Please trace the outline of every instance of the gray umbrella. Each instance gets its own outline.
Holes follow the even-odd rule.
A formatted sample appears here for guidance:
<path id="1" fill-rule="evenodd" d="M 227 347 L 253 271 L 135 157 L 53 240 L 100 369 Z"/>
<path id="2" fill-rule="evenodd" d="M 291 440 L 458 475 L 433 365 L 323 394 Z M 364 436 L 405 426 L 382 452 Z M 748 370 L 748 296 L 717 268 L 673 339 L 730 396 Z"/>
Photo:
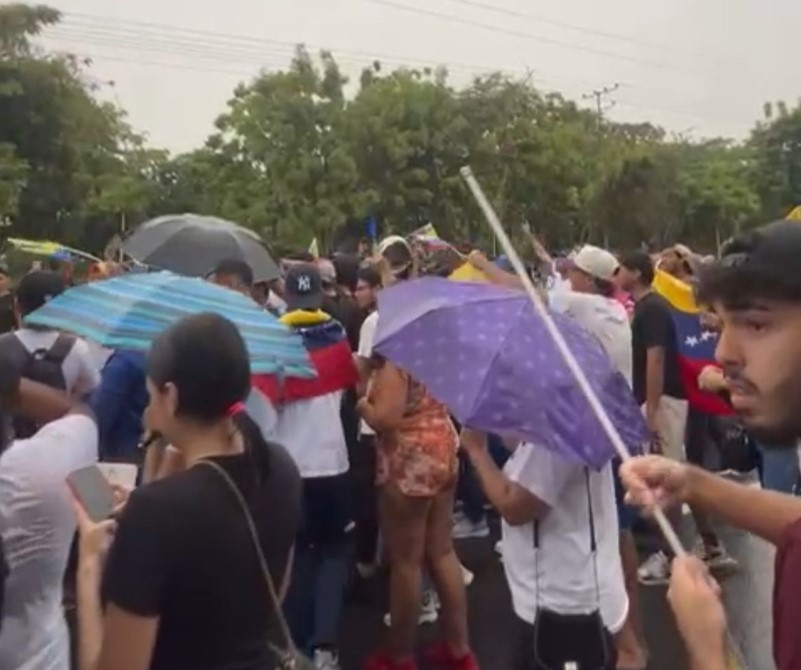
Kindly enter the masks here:
<path id="1" fill-rule="evenodd" d="M 190 214 L 160 216 L 142 224 L 122 243 L 122 251 L 141 263 L 189 276 L 206 276 L 222 260 L 235 259 L 247 262 L 252 269 L 255 281 L 269 281 L 280 277 L 279 266 L 265 248 L 257 233 L 220 218 Z"/>

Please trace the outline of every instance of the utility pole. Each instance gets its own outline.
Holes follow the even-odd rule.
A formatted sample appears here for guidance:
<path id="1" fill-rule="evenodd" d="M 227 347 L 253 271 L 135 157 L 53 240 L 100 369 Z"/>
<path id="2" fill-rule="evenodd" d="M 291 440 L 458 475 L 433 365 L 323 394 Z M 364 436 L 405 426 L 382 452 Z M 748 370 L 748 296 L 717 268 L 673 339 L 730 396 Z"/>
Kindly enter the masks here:
<path id="1" fill-rule="evenodd" d="M 621 88 L 619 83 L 616 83 L 610 86 L 607 86 L 601 89 L 596 89 L 582 96 L 583 99 L 588 100 L 594 100 L 598 117 L 598 122 L 599 128 L 603 121 L 604 113 L 615 106 L 615 102 L 611 101 L 605 104 L 603 100 Z"/>
<path id="2" fill-rule="evenodd" d="M 615 106 L 615 101 L 610 101 L 605 103 L 605 98 L 611 95 L 620 88 L 620 83 L 614 83 L 613 85 L 594 90 L 581 97 L 586 100 L 594 100 L 597 114 L 596 123 L 598 151 L 601 151 L 603 139 L 602 131 L 602 127 L 604 120 L 604 113 Z M 609 230 L 603 230 L 603 243 L 605 248 L 609 248 Z M 593 226 L 592 222 L 587 222 L 585 230 L 588 237 L 592 237 L 592 230 Z"/>

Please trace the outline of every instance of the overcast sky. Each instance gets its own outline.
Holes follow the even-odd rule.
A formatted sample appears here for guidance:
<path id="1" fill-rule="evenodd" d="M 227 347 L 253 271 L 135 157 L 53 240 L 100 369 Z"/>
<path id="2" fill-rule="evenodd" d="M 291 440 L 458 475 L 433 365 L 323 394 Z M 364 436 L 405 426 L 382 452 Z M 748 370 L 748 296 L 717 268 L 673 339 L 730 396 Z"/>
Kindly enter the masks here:
<path id="1" fill-rule="evenodd" d="M 46 33 L 45 45 L 93 58 L 89 75 L 100 87 L 101 94 L 125 107 L 135 128 L 146 133 L 152 144 L 183 152 L 203 143 L 236 84 L 255 75 L 262 68 L 279 69 L 289 62 L 293 43 L 304 42 L 312 49 L 331 48 L 346 72 L 356 78 L 362 66 L 375 58 L 393 65 L 448 64 L 454 84 L 465 84 L 475 72 L 499 69 L 521 77 L 528 71 L 535 85 L 581 100 L 583 94 L 619 83 L 619 89 L 605 98 L 612 118 L 629 121 L 648 120 L 693 137 L 716 135 L 745 138 L 766 101 L 784 100 L 793 104 L 801 95 L 798 38 L 801 13 L 800 0 L 484 0 L 223 0 L 41 0 L 65 13 L 63 25 Z"/>

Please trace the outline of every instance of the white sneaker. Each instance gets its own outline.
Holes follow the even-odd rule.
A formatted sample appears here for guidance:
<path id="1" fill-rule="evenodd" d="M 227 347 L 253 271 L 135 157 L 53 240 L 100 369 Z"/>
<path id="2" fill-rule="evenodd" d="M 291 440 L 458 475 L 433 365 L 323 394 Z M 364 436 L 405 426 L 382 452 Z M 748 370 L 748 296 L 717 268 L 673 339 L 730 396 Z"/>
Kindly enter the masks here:
<path id="1" fill-rule="evenodd" d="M 421 608 L 418 620 L 418 625 L 430 624 L 436 622 L 438 618 L 438 611 L 440 607 L 440 602 L 435 590 L 431 589 L 423 592 L 421 602 Z M 383 620 L 386 627 L 391 627 L 391 613 L 386 613 Z"/>
<path id="2" fill-rule="evenodd" d="M 478 522 L 472 522 L 462 511 L 457 511 L 454 515 L 453 522 L 452 537 L 455 539 L 463 539 L 484 538 L 489 536 L 490 530 L 485 517 Z"/>
<path id="3" fill-rule="evenodd" d="M 469 570 L 464 566 L 460 564 L 463 580 L 465 587 L 469 587 L 474 580 L 474 573 Z"/>
<path id="4" fill-rule="evenodd" d="M 647 586 L 667 584 L 669 582 L 671 573 L 669 560 L 663 551 L 658 551 L 650 556 L 638 569 L 638 580 L 642 585 Z"/>
<path id="5" fill-rule="evenodd" d="M 313 663 L 315 670 L 341 670 L 338 660 L 338 655 L 331 650 L 317 649 L 314 653 Z"/>

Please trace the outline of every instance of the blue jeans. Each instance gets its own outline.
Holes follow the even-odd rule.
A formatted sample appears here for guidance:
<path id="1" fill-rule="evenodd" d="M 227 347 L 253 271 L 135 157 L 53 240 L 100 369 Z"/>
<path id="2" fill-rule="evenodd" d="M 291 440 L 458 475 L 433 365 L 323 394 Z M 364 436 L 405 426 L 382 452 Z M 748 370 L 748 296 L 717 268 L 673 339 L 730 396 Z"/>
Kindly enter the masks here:
<path id="1" fill-rule="evenodd" d="M 338 632 L 350 571 L 352 552 L 349 544 L 341 543 L 318 548 L 312 547 L 297 549 L 294 559 L 291 585 L 284 603 L 284 610 L 291 633 L 298 648 L 311 657 L 315 648 L 322 647 L 337 648 Z"/>
<path id="2" fill-rule="evenodd" d="M 319 647 L 336 648 L 340 621 L 353 558 L 353 525 L 350 521 L 349 504 L 351 479 L 346 475 L 304 479 L 304 522 L 296 541 L 291 584 L 284 605 L 284 612 L 295 643 L 300 650 L 310 655 Z"/>
<path id="3" fill-rule="evenodd" d="M 798 454 L 796 448 L 784 447 L 768 447 L 761 444 L 757 444 L 760 453 L 761 463 L 760 473 L 762 486 L 766 489 L 789 494 L 795 493 L 799 478 Z"/>

